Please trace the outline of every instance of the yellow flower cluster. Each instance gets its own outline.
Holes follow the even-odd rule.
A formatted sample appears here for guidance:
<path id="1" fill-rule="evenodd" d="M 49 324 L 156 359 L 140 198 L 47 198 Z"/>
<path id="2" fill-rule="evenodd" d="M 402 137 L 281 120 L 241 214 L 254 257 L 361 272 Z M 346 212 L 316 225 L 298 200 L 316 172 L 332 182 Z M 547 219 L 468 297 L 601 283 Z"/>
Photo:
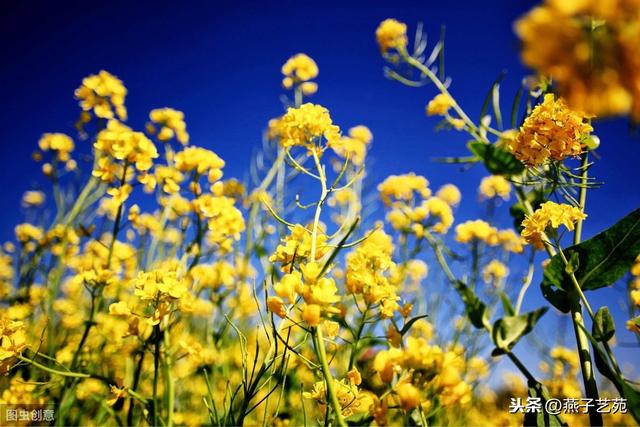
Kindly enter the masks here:
<path id="1" fill-rule="evenodd" d="M 112 160 L 116 160 L 128 165 L 134 165 L 137 170 L 141 172 L 146 172 L 150 170 L 153 164 L 153 159 L 159 157 L 158 151 L 152 141 L 147 138 L 142 132 L 137 132 L 115 120 L 110 120 L 107 125 L 107 128 L 99 133 L 96 141 L 93 147 L 100 152 L 100 163 L 97 169 L 94 170 L 94 176 L 100 177 L 103 181 L 110 182 L 114 179 L 114 168 L 112 164 Z"/>
<path id="2" fill-rule="evenodd" d="M 245 229 L 245 222 L 241 211 L 235 207 L 235 199 L 225 196 L 209 194 L 204 194 L 193 200 L 193 208 L 196 213 L 207 220 L 208 230 L 207 238 L 210 244 L 218 246 L 223 253 L 231 252 L 234 241 L 240 240 L 240 235 Z"/>
<path id="3" fill-rule="evenodd" d="M 429 188 L 429 183 L 427 179 L 412 172 L 412 173 L 401 175 L 392 175 L 386 178 L 377 188 L 381 198 L 386 206 L 394 206 L 394 202 L 408 202 L 413 201 L 416 194 L 423 198 L 427 198 L 431 196 L 431 191 Z"/>
<path id="4" fill-rule="evenodd" d="M 528 166 L 537 166 L 548 160 L 560 161 L 569 156 L 576 156 L 583 152 L 585 139 L 593 129 L 591 125 L 585 121 L 585 116 L 569 109 L 561 98 L 556 100 L 553 94 L 546 94 L 542 103 L 537 105 L 525 120 L 516 137 L 512 140 L 508 141 L 510 149 L 515 156 Z"/>
<path id="5" fill-rule="evenodd" d="M 290 234 L 283 238 L 273 254 L 270 256 L 269 261 L 273 263 L 280 263 L 282 271 L 288 271 L 292 262 L 296 261 L 301 262 L 312 262 L 321 259 L 330 249 L 326 244 L 327 238 L 326 234 L 320 231 L 317 235 L 316 242 L 317 247 L 315 260 L 310 259 L 312 242 L 312 235 L 310 231 L 299 223 L 290 228 Z"/>
<path id="6" fill-rule="evenodd" d="M 283 66 L 281 71 L 284 76 L 282 83 L 286 89 L 290 89 L 295 86 L 299 86 L 301 91 L 306 95 L 311 95 L 317 92 L 318 87 L 317 83 L 309 81 L 318 76 L 319 70 L 315 61 L 304 53 L 299 53 L 289 58 Z"/>
<path id="7" fill-rule="evenodd" d="M 453 98 L 449 94 L 440 93 L 435 96 L 427 105 L 426 110 L 426 114 L 430 116 L 437 115 L 441 116 L 445 115 L 454 104 Z"/>
<path id="8" fill-rule="evenodd" d="M 0 374 L 6 374 L 13 364 L 16 356 L 20 355 L 26 347 L 26 334 L 23 322 L 10 320 L 0 314 Z"/>
<path id="9" fill-rule="evenodd" d="M 508 229 L 503 230 L 499 230 L 492 226 L 486 221 L 478 219 L 479 220 L 470 220 L 456 226 L 456 241 L 466 244 L 475 241 L 481 241 L 491 246 L 502 245 L 504 250 L 515 253 L 522 253 L 524 249 L 523 246 L 526 242 L 512 230 Z"/>
<path id="10" fill-rule="evenodd" d="M 636 313 L 640 308 L 640 254 L 632 265 L 630 270 L 631 278 L 629 285 L 629 298 L 632 309 L 632 313 Z M 630 319 L 626 323 L 626 328 L 630 331 L 634 332 L 640 335 L 640 316 Z"/>
<path id="11" fill-rule="evenodd" d="M 226 163 L 216 154 L 212 151 L 198 147 L 188 147 L 175 154 L 175 166 L 179 171 L 201 175 L 207 174 L 209 182 L 213 183 L 220 179 L 223 174 L 222 169 Z"/>
<path id="12" fill-rule="evenodd" d="M 347 417 L 355 415 L 370 414 L 374 401 L 371 392 L 361 392 L 358 388 L 359 382 L 356 384 L 353 380 L 349 379 L 338 380 L 334 378 L 333 387 L 335 391 L 342 410 L 342 416 Z M 325 385 L 325 381 L 318 381 L 313 384 L 313 388 L 311 392 L 304 392 L 303 397 L 307 399 L 314 399 L 318 404 L 321 412 L 327 404 Z"/>
<path id="13" fill-rule="evenodd" d="M 498 260 L 492 260 L 483 268 L 482 273 L 483 280 L 488 284 L 492 284 L 496 287 L 500 285 L 503 279 L 509 274 L 509 270 L 506 265 Z"/>
<path id="14" fill-rule="evenodd" d="M 322 106 L 310 103 L 306 103 L 298 108 L 289 108 L 286 113 L 279 121 L 279 127 L 280 143 L 286 148 L 297 146 L 305 147 L 309 150 L 323 150 L 321 145 L 323 137 L 326 142 L 327 146 L 332 147 L 340 142 L 340 128 L 334 124 L 327 109 Z"/>
<path id="15" fill-rule="evenodd" d="M 436 345 L 431 345 L 426 337 L 408 336 L 404 348 L 393 348 L 377 352 L 373 362 L 373 368 L 383 383 L 391 384 L 397 378 L 393 393 L 397 396 L 400 405 L 407 409 L 422 405 L 424 409 L 429 409 L 432 399 L 438 396 L 440 405 L 447 407 L 455 405 L 468 405 L 471 401 L 472 389 L 470 384 L 465 377 L 465 371 L 470 373 L 478 369 L 466 365 L 463 355 L 464 349 L 460 346 L 453 346 L 448 350 Z M 481 371 L 486 371 L 486 363 L 475 363 Z M 476 378 L 480 375 L 476 374 L 472 376 Z"/>
<path id="16" fill-rule="evenodd" d="M 412 173 L 398 176 L 390 176 L 378 186 L 380 196 L 386 206 L 393 207 L 385 217 L 395 230 L 414 233 L 418 238 L 423 238 L 426 228 L 438 233 L 446 233 L 453 223 L 454 219 L 451 206 L 460 200 L 459 190 L 453 185 L 446 186 L 440 189 L 440 193 L 444 195 L 445 200 L 436 196 L 432 197 L 428 181 L 423 177 Z"/>
<path id="17" fill-rule="evenodd" d="M 459 188 L 452 184 L 446 184 L 441 186 L 436 193 L 436 197 L 446 202 L 450 206 L 457 206 L 460 202 L 462 197 Z"/>
<path id="18" fill-rule="evenodd" d="M 377 305 L 382 318 L 391 318 L 400 307 L 398 303 L 399 298 L 396 293 L 398 285 L 394 280 L 396 273 L 396 264 L 391 260 L 394 249 L 391 237 L 386 234 L 381 230 L 376 230 L 368 236 L 366 240 L 357 248 L 346 256 L 346 267 L 345 282 L 348 293 L 362 295 L 367 304 Z"/>
<path id="19" fill-rule="evenodd" d="M 46 199 L 46 197 L 44 193 L 40 191 L 28 191 L 23 194 L 22 201 L 22 205 L 25 207 L 35 207 L 43 205 Z"/>
<path id="20" fill-rule="evenodd" d="M 174 136 L 181 144 L 186 145 L 189 141 L 189 135 L 186 130 L 186 125 L 183 112 L 170 108 L 153 109 L 149 115 L 151 122 L 147 126 L 147 130 L 152 134 L 157 134 L 158 141 L 165 142 L 170 141 Z M 160 127 L 158 131 L 155 127 L 154 124 Z"/>
<path id="21" fill-rule="evenodd" d="M 342 158 L 346 158 L 348 157 L 353 164 L 359 166 L 363 164 L 367 152 L 367 148 L 373 138 L 371 131 L 365 126 L 360 125 L 355 127 L 350 128 L 348 132 L 348 136 L 344 136 L 334 145 L 332 147 L 336 154 Z"/>
<path id="22" fill-rule="evenodd" d="M 126 120 L 127 116 L 127 111 L 124 102 L 127 92 L 121 80 L 106 71 L 102 70 L 97 74 L 91 75 L 83 79 L 81 86 L 75 90 L 75 96 L 79 101 L 80 106 L 85 112 L 93 111 L 96 117 L 103 119 L 112 119 L 117 116 L 121 120 Z"/>
<path id="23" fill-rule="evenodd" d="M 39 148 L 44 152 L 50 151 L 54 153 L 57 159 L 62 162 L 68 162 L 70 159 L 70 154 L 74 149 L 74 143 L 72 138 L 65 134 L 61 133 L 45 133 L 41 138 L 38 143 Z"/>
<path id="24" fill-rule="evenodd" d="M 522 223 L 523 229 L 521 234 L 524 239 L 538 249 L 544 248 L 543 241 L 543 236 L 549 228 L 556 229 L 563 225 L 570 231 L 574 230 L 574 222 L 585 219 L 588 216 L 578 208 L 565 204 L 559 204 L 549 201 L 544 203 L 532 214 L 526 216 Z"/>
<path id="25" fill-rule="evenodd" d="M 481 181 L 479 188 L 480 195 L 485 198 L 491 199 L 496 197 L 500 197 L 505 200 L 509 198 L 511 190 L 511 185 L 509 181 L 502 176 L 498 175 L 489 175 L 491 176 L 484 177 Z"/>
<path id="26" fill-rule="evenodd" d="M 515 29 L 522 42 L 522 60 L 543 75 L 551 78 L 572 109 L 599 116 L 630 114 L 636 120 L 640 120 L 640 51 L 636 48 L 640 37 L 640 26 L 636 25 L 640 18 L 640 6 L 636 0 L 606 1 L 592 0 L 574 1 L 547 0 L 540 6 L 536 7 L 515 24 Z"/>
<path id="27" fill-rule="evenodd" d="M 407 28 L 406 24 L 400 22 L 394 19 L 387 19 L 382 21 L 376 30 L 376 39 L 382 53 L 386 53 L 390 49 L 395 49 L 397 50 L 405 48 L 408 42 L 407 36 L 406 34 Z"/>

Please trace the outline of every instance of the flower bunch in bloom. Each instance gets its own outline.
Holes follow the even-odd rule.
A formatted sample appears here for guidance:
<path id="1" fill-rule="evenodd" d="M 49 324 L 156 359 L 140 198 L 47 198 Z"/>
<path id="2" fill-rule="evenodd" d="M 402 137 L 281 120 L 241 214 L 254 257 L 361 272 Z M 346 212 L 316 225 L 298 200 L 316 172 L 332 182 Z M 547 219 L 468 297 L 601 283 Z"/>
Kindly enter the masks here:
<path id="1" fill-rule="evenodd" d="M 14 321 L 2 315 L 0 318 L 0 373 L 6 374 L 15 362 L 15 357 L 21 354 L 26 347 L 26 335 L 24 323 L 20 321 Z"/>
<path id="2" fill-rule="evenodd" d="M 298 86 L 304 95 L 311 95 L 317 92 L 317 83 L 310 81 L 317 77 L 319 73 L 318 67 L 315 61 L 310 57 L 303 53 L 299 53 L 289 58 L 283 66 L 281 71 L 284 76 L 282 83 L 287 90 Z"/>
<path id="3" fill-rule="evenodd" d="M 470 243 L 476 241 L 480 241 L 491 246 L 502 245 L 504 250 L 515 253 L 523 253 L 524 240 L 512 230 L 508 229 L 503 230 L 499 230 L 482 219 L 467 221 L 456 226 L 456 241 L 463 243 Z"/>
<path id="4" fill-rule="evenodd" d="M 553 94 L 546 94 L 542 103 L 537 105 L 525 120 L 516 137 L 509 142 L 509 147 L 514 155 L 528 166 L 537 166 L 548 160 L 560 161 L 570 156 L 576 156 L 584 151 L 585 140 L 593 129 L 591 125 L 586 122 L 585 116 L 569 109 L 563 99 L 556 99 Z"/>
<path id="5" fill-rule="evenodd" d="M 637 48 L 637 42 L 640 38 L 640 29 L 636 23 L 640 18 L 640 5 L 634 0 L 611 2 L 594 0 L 572 1 L 546 0 L 515 23 L 515 30 L 522 41 L 522 61 L 539 73 L 552 78 L 560 93 L 567 101 L 572 109 L 598 116 L 630 114 L 636 120 L 640 119 L 640 54 Z"/>
<path id="6" fill-rule="evenodd" d="M 340 128 L 336 125 L 334 125 L 328 110 L 324 107 L 319 105 L 309 103 L 305 103 L 298 108 L 289 108 L 286 113 L 279 121 L 279 128 L 280 142 L 284 148 L 289 148 L 299 146 L 304 147 L 311 151 L 323 150 L 322 142 L 323 138 L 327 146 L 331 147 L 339 143 L 340 137 Z"/>
<path id="7" fill-rule="evenodd" d="M 175 154 L 175 168 L 179 171 L 187 173 L 195 173 L 201 176 L 206 174 L 210 183 L 214 183 L 220 179 L 223 174 L 222 169 L 226 163 L 216 154 L 212 151 L 199 147 L 188 147 Z"/>
<path id="8" fill-rule="evenodd" d="M 75 94 L 83 111 L 88 112 L 92 112 L 97 117 L 103 119 L 111 119 L 116 118 L 123 120 L 127 120 L 127 111 L 124 103 L 127 91 L 121 80 L 106 71 L 102 70 L 97 74 L 91 75 L 83 79 L 81 86 L 76 89 Z"/>
<path id="9" fill-rule="evenodd" d="M 373 136 L 370 130 L 366 126 L 361 125 L 350 128 L 348 131 L 348 136 L 344 136 L 334 145 L 332 147 L 335 153 L 342 158 L 348 158 L 353 164 L 358 166 L 363 164 L 364 162 L 368 147 L 373 139 Z"/>
<path id="10" fill-rule="evenodd" d="M 448 199 L 442 199 L 436 196 L 431 196 L 432 193 L 426 178 L 410 173 L 410 174 L 390 176 L 378 186 L 380 197 L 385 205 L 392 208 L 387 215 L 387 219 L 393 228 L 400 231 L 413 233 L 419 238 L 423 237 L 425 230 L 430 229 L 438 233 L 445 233 L 453 223 L 453 214 L 451 206 L 455 202 L 459 202 L 458 194 L 450 187 L 442 191 Z"/>
<path id="11" fill-rule="evenodd" d="M 358 381 L 352 377 L 340 380 L 334 379 L 334 388 L 341 406 L 343 416 L 347 417 L 355 415 L 366 415 L 370 413 L 374 402 L 371 393 L 365 392 L 361 392 L 357 386 L 362 382 L 360 377 Z M 324 380 L 313 383 L 313 389 L 309 392 L 304 392 L 302 396 L 306 399 L 311 399 L 317 402 L 321 411 L 328 403 L 326 398 L 327 394 Z"/>
<path id="12" fill-rule="evenodd" d="M 588 216 L 579 208 L 565 204 L 559 204 L 549 201 L 544 203 L 535 211 L 524 219 L 522 223 L 523 228 L 522 233 L 522 237 L 539 249 L 543 248 L 543 236 L 548 229 L 556 229 L 563 225 L 570 231 L 574 229 L 574 222 L 585 219 Z"/>
<path id="13" fill-rule="evenodd" d="M 499 197 L 505 200 L 508 200 L 511 190 L 511 185 L 509 181 L 502 176 L 498 175 L 493 175 L 485 177 L 481 180 L 479 188 L 479 192 L 482 197 L 490 199 L 494 198 Z"/>
<path id="14" fill-rule="evenodd" d="M 376 230 L 367 238 L 363 244 L 346 256 L 346 265 L 345 282 L 346 288 L 349 293 L 362 295 L 368 305 L 377 306 L 383 318 L 391 318 L 400 308 L 398 302 L 400 298 L 396 293 L 398 288 L 396 266 L 391 257 L 394 251 L 394 246 L 391 238 L 381 230 Z"/>
<path id="15" fill-rule="evenodd" d="M 386 53 L 388 50 L 393 49 L 397 50 L 405 48 L 408 42 L 406 33 L 407 29 L 407 25 L 394 19 L 386 19 L 380 23 L 376 31 L 376 39 L 382 53 Z"/>
<path id="16" fill-rule="evenodd" d="M 152 134 L 156 134 L 159 141 L 166 142 L 174 138 L 183 145 L 186 145 L 189 141 L 189 135 L 186 130 L 186 125 L 183 112 L 170 108 L 162 108 L 152 110 L 149 115 L 150 122 L 147 126 L 147 131 Z M 155 129 L 157 125 L 159 129 Z"/>

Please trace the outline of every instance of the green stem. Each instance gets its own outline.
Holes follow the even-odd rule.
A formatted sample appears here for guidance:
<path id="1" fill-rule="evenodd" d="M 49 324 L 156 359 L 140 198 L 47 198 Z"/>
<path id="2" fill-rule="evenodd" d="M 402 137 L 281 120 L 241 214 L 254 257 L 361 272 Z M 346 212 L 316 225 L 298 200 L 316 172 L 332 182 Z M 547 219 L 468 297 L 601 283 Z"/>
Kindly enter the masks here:
<path id="1" fill-rule="evenodd" d="M 36 360 L 29 359 L 20 354 L 19 353 L 16 357 L 20 360 L 24 362 L 28 363 L 34 366 L 39 369 L 52 374 L 66 377 L 79 378 L 89 378 L 92 376 L 88 374 L 68 371 L 61 371 L 50 368 L 35 361 Z"/>
<path id="2" fill-rule="evenodd" d="M 324 378 L 325 378 L 326 391 L 335 415 L 337 424 L 342 427 L 346 427 L 347 425 L 342 414 L 342 409 L 337 397 L 334 387 L 334 380 L 328 364 L 322 331 L 321 327 L 317 327 L 312 329 L 313 338 L 316 344 Z"/>

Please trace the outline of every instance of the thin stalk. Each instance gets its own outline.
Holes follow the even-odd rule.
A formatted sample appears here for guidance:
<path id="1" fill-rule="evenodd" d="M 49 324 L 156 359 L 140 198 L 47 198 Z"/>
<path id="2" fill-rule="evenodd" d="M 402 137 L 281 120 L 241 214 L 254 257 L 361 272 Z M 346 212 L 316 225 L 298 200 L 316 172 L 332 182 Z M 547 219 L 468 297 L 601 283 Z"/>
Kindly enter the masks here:
<path id="1" fill-rule="evenodd" d="M 332 407 L 335 414 L 337 424 L 342 427 L 346 427 L 347 425 L 342 414 L 342 410 L 334 388 L 334 380 L 328 364 L 322 331 L 321 327 L 311 329 L 314 341 L 315 340 L 322 369 L 323 374 L 325 378 L 326 390 Z"/>

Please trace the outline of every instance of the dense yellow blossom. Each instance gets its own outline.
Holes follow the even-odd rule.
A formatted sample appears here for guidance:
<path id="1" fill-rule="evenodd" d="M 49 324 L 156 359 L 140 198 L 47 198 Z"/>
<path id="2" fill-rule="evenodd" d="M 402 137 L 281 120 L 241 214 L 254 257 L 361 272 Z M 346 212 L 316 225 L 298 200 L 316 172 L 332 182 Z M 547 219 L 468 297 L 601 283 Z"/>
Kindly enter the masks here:
<path id="1" fill-rule="evenodd" d="M 497 285 L 509 274 L 509 270 L 503 263 L 499 261 L 494 259 L 489 262 L 482 270 L 482 276 L 485 283 Z"/>
<path id="2" fill-rule="evenodd" d="M 640 17 L 640 5 L 635 0 L 609 1 L 588 0 L 578 1 L 547 0 L 516 22 L 515 29 L 522 42 L 522 60 L 541 74 L 550 77 L 573 109 L 599 116 L 629 114 L 636 120 L 640 119 L 640 53 L 637 48 L 637 42 L 640 38 L 640 26 L 636 25 Z"/>
<path id="3" fill-rule="evenodd" d="M 347 158 L 354 164 L 359 166 L 363 164 L 367 151 L 368 145 L 372 142 L 373 136 L 370 131 L 366 126 L 361 125 L 349 129 L 348 136 L 342 136 L 336 144 L 332 146 L 337 155 L 343 158 Z"/>
<path id="4" fill-rule="evenodd" d="M 456 240 L 461 243 L 468 243 L 474 240 L 482 241 L 490 245 L 496 245 L 499 243 L 498 230 L 485 221 L 483 220 L 470 220 L 456 226 Z"/>
<path id="5" fill-rule="evenodd" d="M 70 160 L 70 154 L 74 149 L 74 143 L 72 138 L 65 134 L 59 133 L 45 133 L 41 138 L 38 143 L 39 148 L 44 152 L 50 151 L 54 153 L 59 161 L 66 162 Z"/>
<path id="6" fill-rule="evenodd" d="M 209 182 L 213 183 L 221 178 L 223 174 L 222 169 L 226 164 L 215 152 L 199 147 L 188 147 L 175 154 L 175 167 L 180 171 L 188 173 L 196 173 L 199 175 L 207 174 Z"/>
<path id="7" fill-rule="evenodd" d="M 481 196 L 487 198 L 492 198 L 499 197 L 505 200 L 509 198 L 511 190 L 511 185 L 509 181 L 502 176 L 498 175 L 491 175 L 482 179 L 479 187 L 479 191 Z"/>
<path id="8" fill-rule="evenodd" d="M 20 321 L 15 321 L 5 318 L 0 312 L 0 373 L 5 374 L 15 361 L 15 357 L 20 354 L 27 347 L 26 337 L 27 337 L 24 325 L 24 323 Z"/>
<path id="9" fill-rule="evenodd" d="M 310 150 L 322 149 L 322 140 L 326 140 L 326 145 L 331 147 L 339 143 L 340 137 L 340 128 L 333 123 L 328 110 L 324 107 L 319 105 L 306 103 L 298 108 L 289 108 L 284 116 L 280 119 L 279 126 L 280 142 L 284 148 L 288 148 L 296 146 L 306 147 Z"/>
<path id="10" fill-rule="evenodd" d="M 391 49 L 401 49 L 405 48 L 408 42 L 407 36 L 406 34 L 407 28 L 406 24 L 400 22 L 394 19 L 387 19 L 382 21 L 376 30 L 376 39 L 381 51 L 384 53 Z"/>
<path id="11" fill-rule="evenodd" d="M 180 111 L 170 108 L 153 109 L 149 115 L 151 122 L 148 127 L 148 130 L 157 135 L 158 140 L 164 142 L 171 140 L 174 136 L 181 144 L 186 145 L 189 141 L 189 135 L 186 130 L 186 124 L 184 120 L 184 113 Z M 157 125 L 159 128 L 158 130 L 153 124 Z"/>
<path id="12" fill-rule="evenodd" d="M 431 193 L 429 187 L 429 183 L 425 177 L 417 175 L 412 173 L 401 175 L 392 175 L 385 179 L 377 188 L 381 198 L 387 207 L 396 201 L 402 201 L 407 202 L 414 199 L 415 193 L 424 198 L 430 197 Z"/>
<path id="13" fill-rule="evenodd" d="M 426 114 L 430 116 L 435 115 L 445 115 L 448 111 L 454 104 L 454 101 L 449 94 L 440 93 L 435 96 L 428 104 L 426 108 Z"/>
<path id="14" fill-rule="evenodd" d="M 299 85 L 302 91 L 306 95 L 313 95 L 317 90 L 317 83 L 308 81 L 317 77 L 319 73 L 318 67 L 315 61 L 304 53 L 299 53 L 289 58 L 286 63 L 282 66 L 282 73 L 284 76 L 282 84 L 286 89 L 290 89 L 295 86 Z"/>
<path id="15" fill-rule="evenodd" d="M 112 119 L 117 116 L 120 120 L 126 120 L 127 116 L 127 111 L 124 103 L 127 91 L 122 82 L 118 78 L 106 71 L 102 70 L 97 74 L 88 76 L 83 80 L 81 85 L 75 92 L 75 96 L 79 101 L 80 107 L 85 111 L 92 111 L 96 117 L 103 119 Z"/>
<path id="16" fill-rule="evenodd" d="M 391 258 L 394 248 L 391 238 L 381 230 L 376 230 L 356 249 L 346 256 L 346 287 L 348 292 L 362 295 L 367 303 L 378 305 L 382 317 L 392 317 L 394 312 L 400 308 L 398 302 L 399 298 L 396 293 L 397 287 L 390 278 L 395 272 L 396 266 Z"/>
<path id="17" fill-rule="evenodd" d="M 450 184 L 446 184 L 441 186 L 436 193 L 436 197 L 444 201 L 451 206 L 455 206 L 459 204 L 462 198 L 461 193 L 457 186 Z"/>
<path id="18" fill-rule="evenodd" d="M 523 228 L 522 233 L 522 237 L 539 249 L 543 249 L 543 235 L 549 228 L 556 229 L 563 225 L 570 231 L 574 230 L 574 222 L 585 219 L 588 216 L 578 208 L 570 205 L 556 203 L 549 201 L 544 203 L 532 214 L 527 216 L 522 223 Z"/>
<path id="19" fill-rule="evenodd" d="M 548 160 L 560 161 L 570 156 L 576 156 L 584 151 L 584 140 L 593 129 L 583 115 L 569 109 L 561 98 L 556 100 L 553 94 L 546 94 L 542 103 L 537 105 L 525 120 L 515 139 L 509 141 L 509 147 L 515 156 L 528 166 L 537 166 Z"/>
<path id="20" fill-rule="evenodd" d="M 123 162 L 127 165 L 134 165 L 137 170 L 141 172 L 145 172 L 151 169 L 153 160 L 159 156 L 158 152 L 153 142 L 146 137 L 143 132 L 136 132 L 127 126 L 115 120 L 110 120 L 107 125 L 106 129 L 100 132 L 94 145 L 95 149 L 99 151 L 103 157 L 101 160 L 108 162 L 113 159 Z M 108 176 L 94 170 L 94 175 L 99 176 L 104 180 Z"/>

